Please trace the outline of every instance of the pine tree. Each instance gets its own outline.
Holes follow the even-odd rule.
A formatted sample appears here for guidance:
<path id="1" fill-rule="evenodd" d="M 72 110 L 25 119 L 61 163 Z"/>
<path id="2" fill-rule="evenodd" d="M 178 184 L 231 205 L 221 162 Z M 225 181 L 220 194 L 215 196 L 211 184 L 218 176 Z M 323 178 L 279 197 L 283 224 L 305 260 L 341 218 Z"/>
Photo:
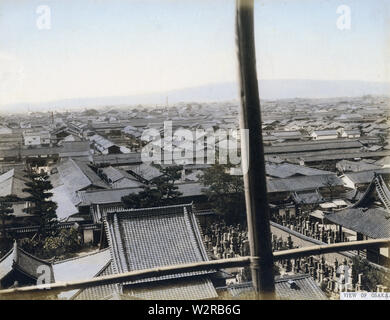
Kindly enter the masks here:
<path id="1" fill-rule="evenodd" d="M 12 196 L 8 196 L 0 197 L 0 217 L 2 224 L 2 238 L 4 242 L 6 238 L 6 227 L 5 223 L 7 219 L 9 219 L 14 216 L 13 215 L 14 211 L 12 207 L 12 202 L 13 202 L 17 201 L 17 197 L 10 195 Z"/>
<path id="2" fill-rule="evenodd" d="M 228 172 L 232 166 L 227 164 L 216 164 L 205 170 L 203 176 L 201 176 L 199 180 L 206 188 L 202 191 L 208 198 L 209 203 L 211 204 L 216 213 L 222 215 L 227 223 L 238 223 L 245 222 L 246 218 L 245 198 L 244 189 L 244 184 L 242 176 L 232 175 Z"/>
<path id="3" fill-rule="evenodd" d="M 167 205 L 175 203 L 177 198 L 182 195 L 178 190 L 178 186 L 174 183 L 181 178 L 181 172 L 183 168 L 182 166 L 171 166 L 164 168 L 159 165 L 155 165 L 160 171 L 163 174 L 153 180 L 153 184 L 160 193 L 162 202 Z"/>
<path id="4" fill-rule="evenodd" d="M 137 194 L 131 194 L 122 198 L 122 201 L 127 208 L 139 208 L 163 206 L 173 204 L 176 202 L 177 198 L 181 196 L 181 192 L 178 191 L 178 187 L 174 184 L 181 176 L 182 166 L 173 166 L 165 168 L 158 165 L 154 165 L 160 170 L 161 174 L 160 176 L 152 180 L 149 185 L 143 186 L 141 191 Z"/>
<path id="5" fill-rule="evenodd" d="M 22 190 L 30 195 L 23 199 L 29 202 L 29 206 L 23 210 L 25 212 L 32 215 L 34 221 L 38 226 L 38 236 L 46 237 L 50 231 L 54 231 L 57 225 L 57 216 L 56 214 L 57 204 L 49 199 L 51 198 L 53 194 L 49 192 L 53 187 L 49 180 L 49 176 L 45 173 L 36 173 L 30 170 L 29 170 L 26 177 L 30 180 L 24 184 L 27 186 Z"/>

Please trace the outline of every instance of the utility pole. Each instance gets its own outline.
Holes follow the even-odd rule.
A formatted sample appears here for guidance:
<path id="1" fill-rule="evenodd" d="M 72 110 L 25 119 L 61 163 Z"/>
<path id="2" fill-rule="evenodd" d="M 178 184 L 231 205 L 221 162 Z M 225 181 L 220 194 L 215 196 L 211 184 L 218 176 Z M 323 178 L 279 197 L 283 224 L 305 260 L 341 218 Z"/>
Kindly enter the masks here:
<path id="1" fill-rule="evenodd" d="M 248 129 L 248 134 L 242 141 L 242 161 L 248 163 L 248 171 L 244 174 L 245 194 L 248 226 L 251 258 L 251 266 L 252 280 L 255 291 L 260 299 L 275 299 L 275 287 L 273 269 L 274 265 L 273 258 L 270 225 L 270 215 L 267 197 L 264 152 L 262 137 L 262 129 L 260 103 L 257 77 L 254 30 L 254 0 L 236 0 L 236 38 L 239 72 L 241 114 L 240 129 Z"/>

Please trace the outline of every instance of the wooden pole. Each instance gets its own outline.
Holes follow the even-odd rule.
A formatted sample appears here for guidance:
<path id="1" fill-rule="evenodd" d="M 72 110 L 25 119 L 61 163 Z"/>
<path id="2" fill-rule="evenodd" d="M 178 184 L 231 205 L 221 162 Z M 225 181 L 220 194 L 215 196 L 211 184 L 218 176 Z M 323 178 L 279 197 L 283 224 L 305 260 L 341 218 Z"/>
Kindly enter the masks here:
<path id="1" fill-rule="evenodd" d="M 239 267 L 245 267 L 251 264 L 252 257 L 241 257 L 236 258 L 208 261 L 171 266 L 142 270 L 133 271 L 120 274 L 116 274 L 78 281 L 68 282 L 61 282 L 10 289 L 0 290 L 0 299 L 21 299 L 25 298 L 38 299 L 41 297 L 53 296 L 64 291 L 79 289 L 85 289 L 94 286 L 103 285 L 133 281 L 154 277 L 179 273 L 217 269 Z M 390 247 L 390 238 L 360 241 L 307 247 L 295 249 L 279 251 L 274 253 L 276 260 L 291 259 L 303 256 L 314 255 L 321 255 L 326 253 L 339 252 L 368 248 Z"/>
<path id="2" fill-rule="evenodd" d="M 250 249 L 253 260 L 251 266 L 253 286 L 261 299 L 274 299 L 275 289 L 273 269 L 273 261 L 271 237 L 269 208 L 267 198 L 264 151 L 262 137 L 262 128 L 256 64 L 253 11 L 254 7 L 254 0 L 236 0 L 236 38 L 239 69 L 240 96 L 241 102 L 241 119 L 240 128 L 248 130 L 248 136 L 242 140 L 242 161 L 248 165 L 248 170 L 244 175 L 245 192 Z"/>
<path id="3" fill-rule="evenodd" d="M 31 286 L 0 290 L 0 299 L 38 299 L 43 297 L 52 296 L 64 291 L 80 289 L 85 289 L 94 286 L 128 282 L 167 275 L 190 272 L 239 267 L 248 267 L 251 263 L 252 257 L 241 257 L 237 258 L 225 259 L 211 261 L 207 261 L 185 264 L 149 269 L 132 271 L 124 273 L 97 277 L 92 279 L 87 279 L 79 281 L 63 282 L 59 282 L 35 286 Z M 390 238 L 358 241 L 325 245 L 319 245 L 275 252 L 274 251 L 275 260 L 292 259 L 304 256 L 316 255 L 320 255 L 328 253 L 341 252 L 369 248 L 390 247 Z"/>
<path id="4" fill-rule="evenodd" d="M 345 242 L 323 245 L 317 245 L 305 247 L 274 252 L 274 260 L 293 259 L 306 256 L 317 255 L 321 255 L 330 253 L 350 251 L 354 251 L 363 249 L 382 248 L 390 247 L 390 238 L 386 238 L 382 239 L 377 239 L 358 241 Z"/>

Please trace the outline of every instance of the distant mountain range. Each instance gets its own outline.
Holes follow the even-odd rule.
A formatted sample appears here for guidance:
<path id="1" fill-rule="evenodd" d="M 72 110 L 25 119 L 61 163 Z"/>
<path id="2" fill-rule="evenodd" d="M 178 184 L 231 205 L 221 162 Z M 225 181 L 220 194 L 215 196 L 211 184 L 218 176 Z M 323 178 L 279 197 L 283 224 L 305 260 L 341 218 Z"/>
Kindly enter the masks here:
<path id="1" fill-rule="evenodd" d="M 51 102 L 36 104 L 21 103 L 4 107 L 20 111 L 29 109 L 30 111 L 37 110 L 44 111 L 46 110 L 71 109 L 75 107 L 90 107 L 109 106 L 132 105 L 144 104 L 157 105 L 165 105 L 168 96 L 169 104 L 180 102 L 210 102 L 238 100 L 238 85 L 235 83 L 217 83 L 207 85 L 164 92 L 138 95 L 106 97 L 66 99 Z M 306 80 L 262 80 L 259 85 L 260 89 L 260 95 L 262 99 L 271 100 L 293 98 L 322 98 L 345 97 L 354 97 L 366 95 L 390 95 L 390 83 L 386 82 L 346 81 Z"/>

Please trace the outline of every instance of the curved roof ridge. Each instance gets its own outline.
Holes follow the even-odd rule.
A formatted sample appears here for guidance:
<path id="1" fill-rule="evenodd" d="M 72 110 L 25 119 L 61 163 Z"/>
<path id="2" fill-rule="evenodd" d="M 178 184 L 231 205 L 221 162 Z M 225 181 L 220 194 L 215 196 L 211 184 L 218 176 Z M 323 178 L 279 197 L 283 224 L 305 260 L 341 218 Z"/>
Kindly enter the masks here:
<path id="1" fill-rule="evenodd" d="M 14 252 L 14 245 L 5 255 L 0 258 L 0 263 L 2 262 Z"/>
<path id="2" fill-rule="evenodd" d="M 21 252 L 29 257 L 38 261 L 41 262 L 51 265 L 53 263 L 49 260 L 51 259 L 43 259 L 36 256 L 32 254 L 27 252 L 21 248 L 16 244 L 17 250 Z"/>
<path id="3" fill-rule="evenodd" d="M 114 206 L 113 210 L 112 211 L 108 208 L 106 212 L 107 213 L 128 213 L 144 211 L 156 211 L 161 209 L 185 207 L 191 206 L 193 205 L 192 201 L 191 203 L 186 204 L 182 204 L 163 206 L 154 207 L 140 208 L 134 209 L 122 207 L 120 211 L 118 210 L 119 205 Z"/>
<path id="4" fill-rule="evenodd" d="M 376 177 L 374 177 L 370 183 L 366 190 L 358 201 L 350 207 L 348 207 L 345 209 L 352 208 L 356 208 L 360 207 L 365 200 L 367 200 L 367 197 L 374 191 L 375 187 L 375 181 Z"/>

